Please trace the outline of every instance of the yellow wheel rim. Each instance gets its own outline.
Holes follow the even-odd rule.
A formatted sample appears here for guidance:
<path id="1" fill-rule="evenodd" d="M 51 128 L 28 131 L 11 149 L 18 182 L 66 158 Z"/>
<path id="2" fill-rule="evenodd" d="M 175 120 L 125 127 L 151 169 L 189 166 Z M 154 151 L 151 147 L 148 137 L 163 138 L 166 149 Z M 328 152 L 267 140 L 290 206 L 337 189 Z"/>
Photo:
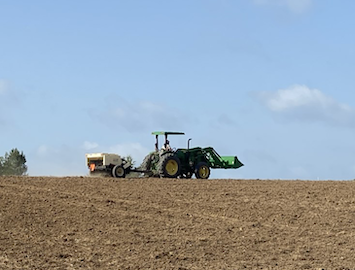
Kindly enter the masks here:
<path id="1" fill-rule="evenodd" d="M 201 166 L 198 171 L 199 174 L 201 178 L 207 178 L 209 174 L 209 168 L 206 166 Z"/>
<path id="2" fill-rule="evenodd" d="M 178 169 L 178 165 L 177 161 L 173 160 L 168 160 L 167 164 L 166 162 L 166 168 L 165 166 L 166 171 L 169 175 L 173 175 L 177 173 Z"/>

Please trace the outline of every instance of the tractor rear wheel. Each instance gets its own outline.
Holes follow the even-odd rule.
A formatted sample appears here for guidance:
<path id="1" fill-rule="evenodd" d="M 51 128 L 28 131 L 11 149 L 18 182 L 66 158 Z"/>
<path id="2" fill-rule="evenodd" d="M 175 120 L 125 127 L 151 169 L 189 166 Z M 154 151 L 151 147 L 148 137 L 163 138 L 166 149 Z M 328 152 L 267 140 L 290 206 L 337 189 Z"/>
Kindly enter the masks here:
<path id="1" fill-rule="evenodd" d="M 181 163 L 177 156 L 176 156 L 173 154 L 165 154 L 165 155 L 161 157 L 158 168 L 160 176 L 164 177 L 173 178 L 177 178 L 181 173 Z"/>
<path id="2" fill-rule="evenodd" d="M 124 167 L 120 165 L 116 165 L 112 170 L 112 175 L 116 178 L 124 178 L 126 174 L 126 172 L 124 168 L 122 168 Z"/>
<path id="3" fill-rule="evenodd" d="M 207 163 L 205 162 L 201 162 L 199 163 L 198 163 L 195 169 L 195 174 L 196 178 L 201 179 L 208 179 L 210 175 L 210 169 Z"/>
<path id="4" fill-rule="evenodd" d="M 143 170 L 150 170 L 151 165 L 152 161 L 152 159 L 154 155 L 153 153 L 149 153 L 151 154 L 146 155 L 142 163 L 138 168 L 138 169 Z"/>

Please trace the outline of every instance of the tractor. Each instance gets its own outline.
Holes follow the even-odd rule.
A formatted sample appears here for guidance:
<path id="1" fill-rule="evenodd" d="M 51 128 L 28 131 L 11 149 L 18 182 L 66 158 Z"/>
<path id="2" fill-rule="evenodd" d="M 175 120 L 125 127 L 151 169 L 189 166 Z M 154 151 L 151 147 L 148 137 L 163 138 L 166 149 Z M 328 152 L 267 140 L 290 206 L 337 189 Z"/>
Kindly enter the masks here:
<path id="1" fill-rule="evenodd" d="M 151 133 L 155 136 L 156 140 L 155 145 L 155 150 L 146 156 L 141 164 L 136 171 L 144 172 L 144 174 L 148 176 L 172 178 L 191 178 L 194 174 L 197 179 L 208 179 L 211 172 L 211 168 L 221 168 L 228 169 L 233 168 L 235 169 L 243 166 L 236 156 L 221 156 L 211 147 L 202 148 L 198 147 L 190 148 L 190 143 L 191 139 L 188 140 L 187 145 L 187 149 L 177 148 L 179 149 L 171 148 L 168 138 L 169 135 L 185 135 L 181 132 L 156 131 Z M 160 135 L 164 136 L 163 148 L 159 149 L 159 143 L 158 139 Z"/>

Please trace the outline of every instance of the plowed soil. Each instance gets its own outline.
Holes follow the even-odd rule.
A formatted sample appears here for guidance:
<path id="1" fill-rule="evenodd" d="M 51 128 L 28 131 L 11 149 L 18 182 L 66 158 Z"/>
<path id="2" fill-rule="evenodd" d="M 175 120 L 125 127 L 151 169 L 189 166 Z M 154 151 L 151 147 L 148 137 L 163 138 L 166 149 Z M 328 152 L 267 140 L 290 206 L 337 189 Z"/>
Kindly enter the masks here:
<path id="1" fill-rule="evenodd" d="M 45 177 L 0 177 L 0 269 L 214 269 L 355 269 L 355 181 L 290 181 L 268 180 L 229 180 L 133 179 L 120 180 L 108 178 L 70 177 L 63 178 Z"/>

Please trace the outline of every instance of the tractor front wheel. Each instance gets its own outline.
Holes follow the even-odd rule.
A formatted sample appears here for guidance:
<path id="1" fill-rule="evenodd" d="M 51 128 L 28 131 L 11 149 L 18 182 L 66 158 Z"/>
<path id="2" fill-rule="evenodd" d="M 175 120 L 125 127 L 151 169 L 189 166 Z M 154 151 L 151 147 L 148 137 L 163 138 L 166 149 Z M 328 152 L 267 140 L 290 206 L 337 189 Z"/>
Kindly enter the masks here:
<path id="1" fill-rule="evenodd" d="M 120 165 L 116 165 L 112 170 L 112 173 L 113 177 L 118 178 L 124 178 L 126 174 L 126 172 L 124 168 L 122 168 L 124 167 Z"/>
<path id="2" fill-rule="evenodd" d="M 205 162 L 201 162 L 199 163 L 198 163 L 195 169 L 195 174 L 196 178 L 201 179 L 208 179 L 210 175 L 210 169 L 207 163 Z"/>

